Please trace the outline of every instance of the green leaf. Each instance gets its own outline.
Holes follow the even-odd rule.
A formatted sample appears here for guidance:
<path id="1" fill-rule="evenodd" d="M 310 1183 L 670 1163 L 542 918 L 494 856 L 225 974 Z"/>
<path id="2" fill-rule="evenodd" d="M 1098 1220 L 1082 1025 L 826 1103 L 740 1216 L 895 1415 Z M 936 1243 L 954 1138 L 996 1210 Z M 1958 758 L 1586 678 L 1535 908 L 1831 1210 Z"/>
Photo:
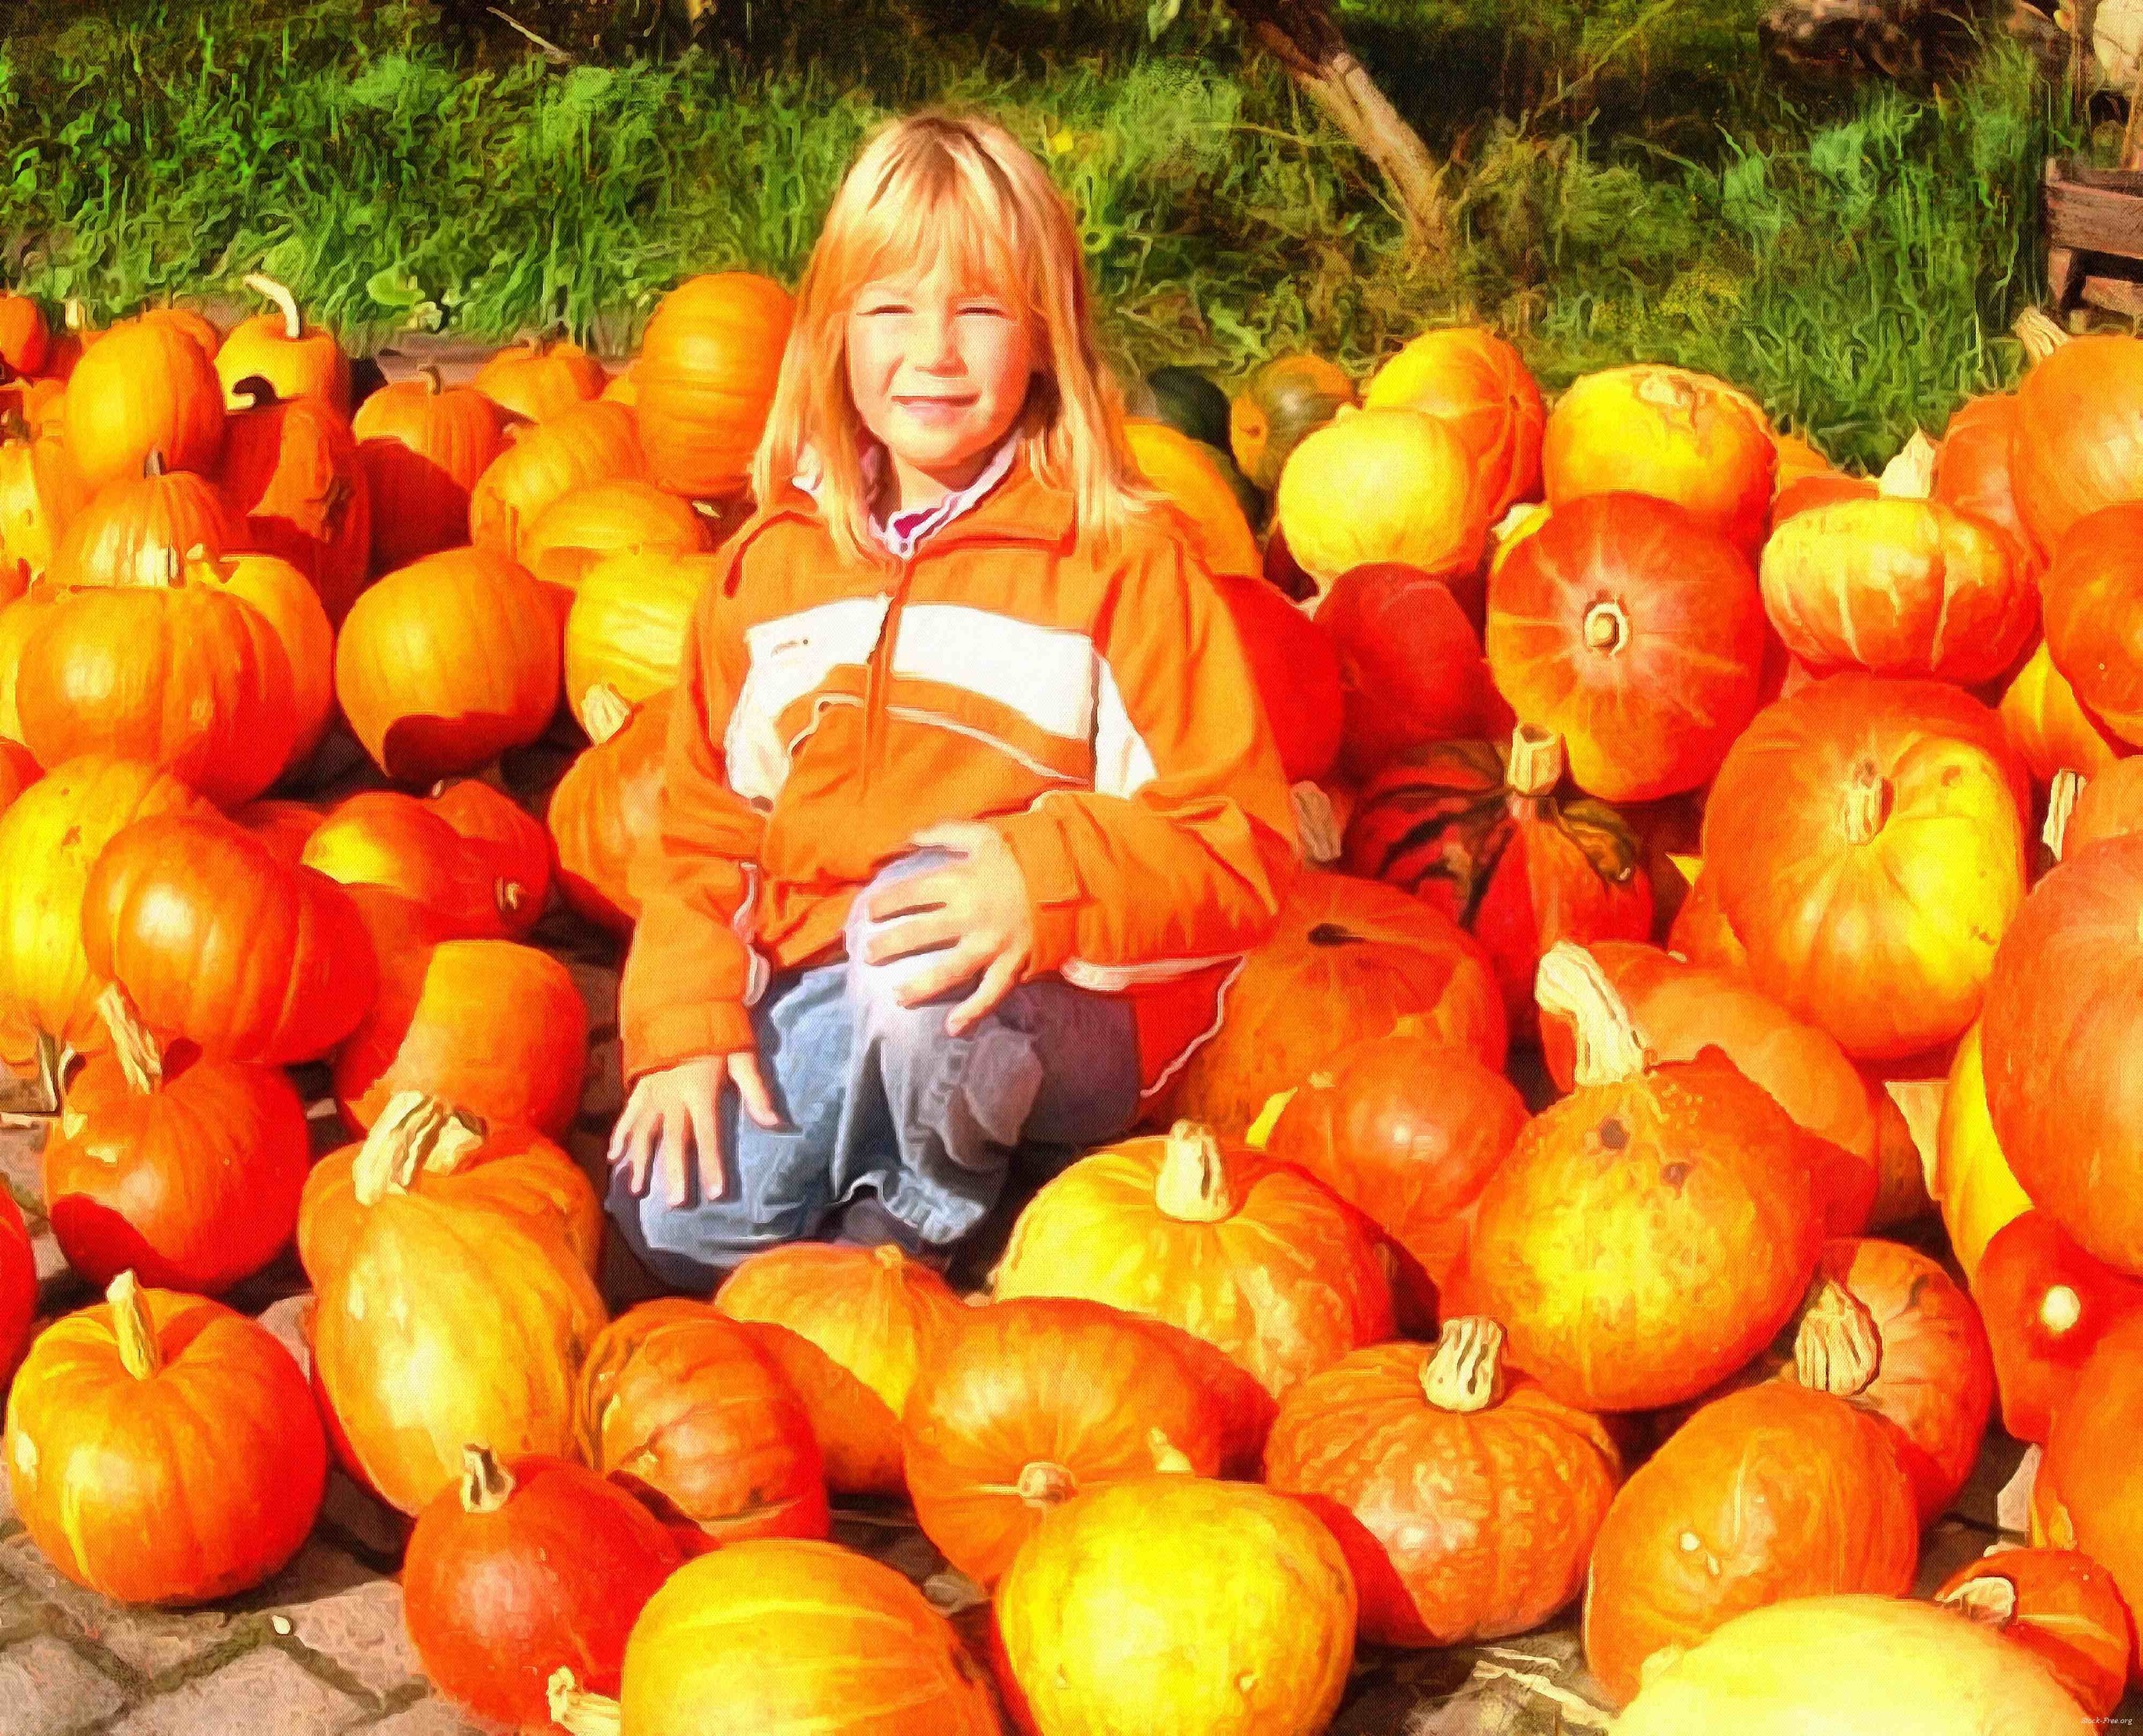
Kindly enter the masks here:
<path id="1" fill-rule="evenodd" d="M 365 282 L 366 293 L 375 303 L 385 307 L 413 309 L 423 299 L 422 289 L 414 278 L 389 266 L 374 274 Z"/>

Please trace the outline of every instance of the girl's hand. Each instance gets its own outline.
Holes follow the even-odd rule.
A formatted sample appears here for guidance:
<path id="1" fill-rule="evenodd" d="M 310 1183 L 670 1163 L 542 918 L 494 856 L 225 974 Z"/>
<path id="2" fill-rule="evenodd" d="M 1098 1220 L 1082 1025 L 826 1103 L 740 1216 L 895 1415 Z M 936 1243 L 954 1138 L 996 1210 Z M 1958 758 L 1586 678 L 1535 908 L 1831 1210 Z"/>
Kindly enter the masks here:
<path id="1" fill-rule="evenodd" d="M 742 1050 L 724 1056 L 702 1056 L 644 1076 L 636 1082 L 612 1132 L 606 1158 L 613 1168 L 624 1160 L 634 1197 L 644 1196 L 648 1189 L 654 1154 L 659 1146 L 667 1180 L 668 1204 L 681 1209 L 688 1200 L 688 1149 L 696 1152 L 702 1201 L 718 1199 L 725 1189 L 726 1180 L 716 1110 L 724 1081 L 735 1084 L 745 1109 L 759 1125 L 772 1129 L 781 1125 L 764 1080 L 755 1051 Z"/>
<path id="2" fill-rule="evenodd" d="M 1033 922 L 1027 888 L 1016 858 L 995 829 L 978 823 L 952 823 L 926 828 L 908 841 L 916 848 L 937 848 L 958 853 L 963 859 L 908 878 L 874 894 L 864 911 L 873 923 L 915 913 L 873 937 L 865 947 L 864 961 L 874 965 L 939 947 L 946 948 L 909 980 L 898 997 L 903 1006 L 917 1006 L 982 972 L 980 984 L 947 1016 L 947 1034 L 962 1036 L 992 1011 L 1021 980 L 1033 949 Z"/>

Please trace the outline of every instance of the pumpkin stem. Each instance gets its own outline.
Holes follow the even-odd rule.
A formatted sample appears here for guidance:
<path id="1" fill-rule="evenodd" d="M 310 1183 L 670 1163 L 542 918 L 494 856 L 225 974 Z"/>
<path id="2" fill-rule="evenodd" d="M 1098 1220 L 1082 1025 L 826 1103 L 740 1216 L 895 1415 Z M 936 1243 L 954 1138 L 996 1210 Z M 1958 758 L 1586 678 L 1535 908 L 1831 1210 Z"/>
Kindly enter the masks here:
<path id="1" fill-rule="evenodd" d="M 1500 1401 L 1505 1383 L 1502 1361 L 1506 1335 L 1502 1325 L 1485 1316 L 1467 1316 L 1444 1322 L 1436 1349 L 1423 1367 L 1421 1382 L 1427 1402 L 1443 1411 L 1468 1415 L 1490 1407 Z"/>
<path id="2" fill-rule="evenodd" d="M 1289 793 L 1301 851 L 1305 861 L 1320 864 L 1335 862 L 1342 853 L 1343 833 L 1328 793 L 1314 780 L 1304 779 L 1292 784 Z"/>
<path id="3" fill-rule="evenodd" d="M 1072 1471 L 1053 1462 L 1037 1460 L 1023 1465 L 1014 1487 L 1023 1503 L 1039 1509 L 1054 1508 L 1080 1491 Z"/>
<path id="4" fill-rule="evenodd" d="M 903 1272 L 907 1263 L 906 1257 L 900 1248 L 892 1244 L 881 1244 L 871 1249 L 871 1258 L 882 1270 L 894 1276 L 900 1276 Z"/>
<path id="5" fill-rule="evenodd" d="M 1882 1345 L 1878 1330 L 1866 1306 L 1840 1282 L 1819 1271 L 1812 1283 L 1800 1313 L 1793 1349 L 1795 1378 L 1804 1387 L 1849 1399 L 1869 1387 L 1879 1369 Z"/>
<path id="6" fill-rule="evenodd" d="M 1157 1474 L 1195 1475 L 1195 1467 L 1185 1455 L 1174 1445 L 1164 1431 L 1155 1426 L 1147 1431 L 1146 1443 Z"/>
<path id="7" fill-rule="evenodd" d="M 49 1113 L 59 1114 L 63 1110 L 65 1064 L 58 1036 L 50 1032 L 39 1029 L 35 1040 L 37 1076 Z"/>
<path id="8" fill-rule="evenodd" d="M 1941 1604 L 1952 1608 L 1976 1622 L 1998 1630 L 2007 1627 L 2016 1617 L 2018 1605 L 2018 1592 L 2013 1580 L 2000 1574 L 1990 1574 L 1972 1579 L 1937 1600 Z"/>
<path id="9" fill-rule="evenodd" d="M 500 878 L 495 884 L 495 902 L 502 917 L 512 917 L 521 910 L 527 899 L 526 888 L 517 881 Z"/>
<path id="10" fill-rule="evenodd" d="M 260 273 L 248 274 L 244 279 L 245 285 L 273 303 L 283 316 L 285 341 L 297 341 L 304 332 L 294 294 L 285 285 Z"/>
<path id="11" fill-rule="evenodd" d="M 2086 781 L 2082 773 L 2065 769 L 2056 773 L 2050 790 L 2048 809 L 2042 840 L 2056 863 L 2062 859 L 2066 833 L 2076 806 Z"/>
<path id="12" fill-rule="evenodd" d="M 116 982 L 108 984 L 96 999 L 96 1008 L 111 1037 L 113 1052 L 131 1090 L 136 1094 L 148 1094 L 159 1089 L 163 1081 L 161 1049 L 124 988 Z"/>
<path id="13" fill-rule="evenodd" d="M 129 1375 L 139 1381 L 151 1379 L 162 1370 L 166 1360 L 136 1274 L 131 1268 L 116 1275 L 106 1293 L 121 1363 Z"/>
<path id="14" fill-rule="evenodd" d="M 2057 1336 L 2073 1330 L 2082 1317 L 2082 1308 L 2081 1297 L 2073 1287 L 2066 1284 L 2050 1286 L 2042 1298 L 2038 1313 L 2041 1323 L 2051 1333 Z"/>
<path id="15" fill-rule="evenodd" d="M 1508 758 L 1506 778 L 1507 785 L 1520 797 L 1537 798 L 1547 795 L 1561 779 L 1565 760 L 1563 742 L 1559 734 L 1537 725 L 1521 723 L 1515 730 Z"/>
<path id="16" fill-rule="evenodd" d="M 488 1446 L 466 1445 L 463 1449 L 463 1472 L 460 1486 L 460 1501 L 464 1511 L 470 1514 L 491 1514 L 502 1508 L 516 1487 L 515 1480 Z"/>
<path id="17" fill-rule="evenodd" d="M 1913 437 L 1886 466 L 1878 481 L 1878 494 L 1881 497 L 1926 501 L 1933 497 L 1938 448 L 1923 430 L 1917 428 Z"/>
<path id="18" fill-rule="evenodd" d="M 2012 324 L 2012 332 L 2020 340 L 2031 362 L 2035 364 L 2044 361 L 2062 345 L 2071 341 L 2071 336 L 2056 320 L 2037 307 L 2025 309 Z"/>
<path id="19" fill-rule="evenodd" d="M 1638 401 L 1653 407 L 1677 413 L 1685 419 L 1692 418 L 1698 398 L 1694 384 L 1677 373 L 1656 369 L 1648 369 L 1639 373 L 1632 383 L 1633 394 Z"/>
<path id="20" fill-rule="evenodd" d="M 166 462 L 165 455 L 160 448 L 151 448 L 143 460 L 142 473 L 145 478 L 161 477 L 166 474 Z"/>
<path id="21" fill-rule="evenodd" d="M 1882 828 L 1888 789 L 1879 769 L 1872 758 L 1863 758 L 1856 763 L 1849 776 L 1843 803 L 1842 827 L 1848 843 L 1862 846 L 1872 841 Z"/>
<path id="22" fill-rule="evenodd" d="M 1558 941 L 1543 955 L 1536 973 L 1536 1002 L 1542 1012 L 1566 1018 L 1572 1023 L 1575 1044 L 1574 1081 L 1580 1087 L 1618 1083 L 1641 1076 L 1652 1061 L 1650 1049 L 1624 1001 L 1609 981 L 1596 958 L 1576 942 Z"/>
<path id="23" fill-rule="evenodd" d="M 436 398 L 444 390 L 444 383 L 442 373 L 436 364 L 427 363 L 418 368 L 417 376 L 424 384 L 427 397 Z"/>
<path id="24" fill-rule="evenodd" d="M 615 687 L 605 682 L 592 685 L 582 697 L 582 722 L 592 743 L 600 745 L 615 737 L 630 720 L 633 709 Z"/>
<path id="25" fill-rule="evenodd" d="M 621 1707 L 619 1702 L 580 1689 L 572 1670 L 562 1667 L 549 1678 L 547 1686 L 547 1708 L 552 1721 L 572 1736 L 621 1736 Z"/>
<path id="26" fill-rule="evenodd" d="M 352 1181 L 358 1204 L 369 1208 L 390 1193 L 407 1193 L 420 1169 L 429 1173 L 451 1174 L 483 1143 L 488 1130 L 483 1117 L 417 1091 L 395 1093 L 369 1132 L 353 1163 Z"/>
<path id="27" fill-rule="evenodd" d="M 1212 1129 L 1202 1124 L 1185 1120 L 1176 1121 L 1167 1135 L 1156 1186 L 1156 1204 L 1165 1214 L 1180 1223 L 1212 1223 L 1222 1221 L 1232 1214 L 1235 1205 L 1230 1192 L 1220 1145 Z"/>
<path id="28" fill-rule="evenodd" d="M 66 331 L 78 334 L 87 328 L 87 315 L 85 305 L 80 299 L 69 297 L 63 301 L 63 322 Z"/>
<path id="29" fill-rule="evenodd" d="M 0 441 L 26 440 L 31 437 L 31 428 L 20 410 L 12 406 L 0 413 Z"/>
<path id="30" fill-rule="evenodd" d="M 1596 603 L 1587 611 L 1583 622 L 1583 636 L 1587 648 L 1611 655 L 1619 653 L 1629 641 L 1630 630 L 1627 615 L 1618 602 L 1610 600 Z"/>

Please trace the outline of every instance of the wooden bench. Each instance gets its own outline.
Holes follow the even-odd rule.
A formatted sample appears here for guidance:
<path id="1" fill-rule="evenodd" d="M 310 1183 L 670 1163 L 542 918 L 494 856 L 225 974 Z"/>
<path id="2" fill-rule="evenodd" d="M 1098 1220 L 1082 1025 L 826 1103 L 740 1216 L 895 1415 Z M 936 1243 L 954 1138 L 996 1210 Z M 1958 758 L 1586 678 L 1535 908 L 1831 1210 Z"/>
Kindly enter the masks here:
<path id="1" fill-rule="evenodd" d="M 2097 170 L 2057 158 L 2046 161 L 2043 179 L 2049 288 L 2056 314 L 2064 314 L 2077 301 L 2131 318 L 2143 318 L 2143 169 Z"/>

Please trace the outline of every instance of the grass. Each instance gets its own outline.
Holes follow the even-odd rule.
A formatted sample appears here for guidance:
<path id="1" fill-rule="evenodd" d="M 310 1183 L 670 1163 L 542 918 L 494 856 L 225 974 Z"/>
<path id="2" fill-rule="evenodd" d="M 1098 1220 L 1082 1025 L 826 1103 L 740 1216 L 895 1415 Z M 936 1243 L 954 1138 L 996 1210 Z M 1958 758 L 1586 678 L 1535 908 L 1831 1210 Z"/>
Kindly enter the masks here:
<path id="1" fill-rule="evenodd" d="M 32 294 L 81 297 L 98 320 L 269 271 L 359 349 L 415 327 L 497 339 L 556 324 L 609 352 L 629 348 L 661 290 L 694 271 L 746 267 L 795 282 L 841 172 L 879 117 L 934 99 L 987 106 L 1043 155 L 1079 213 L 1111 344 L 1121 365 L 1198 364 L 1230 383 L 1268 355 L 1312 347 L 1363 373 L 1424 325 L 1480 318 L 1510 332 L 1551 390 L 1586 370 L 1636 359 L 1671 360 L 1730 377 L 1839 457 L 1873 466 L 1972 392 L 2007 383 L 2020 363 L 2007 324 L 2040 292 L 2035 189 L 2044 155 L 2084 148 L 2083 129 L 2015 51 L 2000 47 L 1938 100 L 1889 91 L 1795 104 L 1758 75 L 1751 6 L 1651 0 L 1506 4 L 1503 0 L 1339 0 L 1348 35 L 1453 165 L 1459 244 L 1446 260 L 1409 260 L 1381 183 L 1266 57 L 1245 52 L 1224 13 L 1197 7 L 1151 46 L 1142 0 L 964 7 L 947 0 L 821 0 L 760 11 L 750 63 L 730 49 L 650 61 L 614 52 L 562 69 L 532 52 L 451 52 L 423 8 L 406 0 L 110 0 L 101 13 L 0 45 L 0 233 L 21 255 L 0 262 Z"/>

